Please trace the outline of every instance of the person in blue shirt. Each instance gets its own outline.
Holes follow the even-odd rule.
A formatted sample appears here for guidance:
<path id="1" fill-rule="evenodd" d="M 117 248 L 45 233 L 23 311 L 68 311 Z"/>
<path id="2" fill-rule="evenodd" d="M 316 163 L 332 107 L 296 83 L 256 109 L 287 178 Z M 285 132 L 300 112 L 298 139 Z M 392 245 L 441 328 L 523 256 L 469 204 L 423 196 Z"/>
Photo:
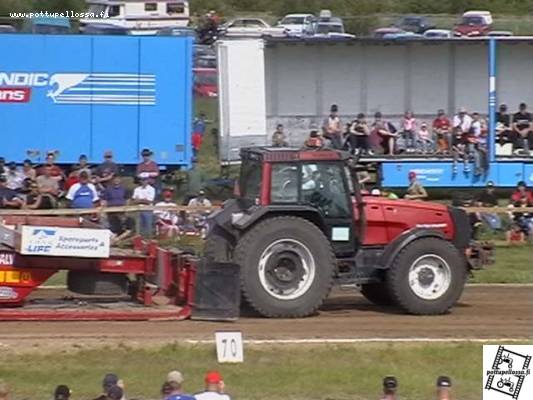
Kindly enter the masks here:
<path id="1" fill-rule="evenodd" d="M 99 197 L 96 188 L 93 184 L 89 182 L 89 177 L 86 171 L 82 171 L 79 176 L 79 182 L 71 186 L 66 196 L 66 199 L 69 200 L 71 208 L 94 208 L 95 203 L 99 201 Z"/>
<path id="2" fill-rule="evenodd" d="M 168 387 L 169 393 L 165 398 L 165 400 L 196 400 L 190 395 L 184 394 L 182 386 L 184 381 L 183 375 L 178 371 L 171 371 L 167 376 L 166 383 Z"/>
<path id="3" fill-rule="evenodd" d="M 204 113 L 201 113 L 193 122 L 193 133 L 198 133 L 202 136 L 204 136 L 206 130 L 206 126 L 207 122 Z"/>

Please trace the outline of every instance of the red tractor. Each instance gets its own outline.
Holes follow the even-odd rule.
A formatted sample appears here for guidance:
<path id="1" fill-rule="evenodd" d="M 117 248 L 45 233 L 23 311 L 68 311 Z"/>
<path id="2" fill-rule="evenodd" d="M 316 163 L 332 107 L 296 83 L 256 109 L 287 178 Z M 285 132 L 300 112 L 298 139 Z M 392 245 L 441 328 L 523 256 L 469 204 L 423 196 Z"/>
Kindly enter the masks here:
<path id="1" fill-rule="evenodd" d="M 428 315 L 445 313 L 455 304 L 461 295 L 470 269 L 482 268 L 488 249 L 472 248 L 471 231 L 468 216 L 463 210 L 436 203 L 398 200 L 362 195 L 353 169 L 354 161 L 345 153 L 329 150 L 314 151 L 278 148 L 248 148 L 241 151 L 242 162 L 238 198 L 226 202 L 222 208 L 209 217 L 205 255 L 216 261 L 237 263 L 241 269 L 241 289 L 244 300 L 264 317 L 303 317 L 315 313 L 335 285 L 360 287 L 363 295 L 372 302 L 381 305 L 396 305 L 410 314 Z"/>

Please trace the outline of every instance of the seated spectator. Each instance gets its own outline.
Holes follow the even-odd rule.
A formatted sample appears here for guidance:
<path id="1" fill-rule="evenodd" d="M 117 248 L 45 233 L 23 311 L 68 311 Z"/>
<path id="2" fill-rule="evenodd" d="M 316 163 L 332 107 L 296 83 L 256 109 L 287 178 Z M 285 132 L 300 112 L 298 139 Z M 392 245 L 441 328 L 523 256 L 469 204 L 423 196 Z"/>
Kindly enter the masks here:
<path id="1" fill-rule="evenodd" d="M 155 191 L 154 187 L 149 184 L 149 178 L 141 178 L 140 186 L 136 187 L 133 193 L 132 200 L 133 204 L 140 205 L 153 205 L 155 197 Z M 153 233 L 154 223 L 154 215 L 152 211 L 143 211 L 139 213 L 140 223 L 140 234 L 145 237 L 148 238 L 152 237 Z"/>
<path id="2" fill-rule="evenodd" d="M 397 379 L 393 376 L 388 376 L 383 379 L 383 396 L 380 400 L 396 400 L 397 398 L 396 396 L 398 384 Z"/>
<path id="3" fill-rule="evenodd" d="M 59 166 L 55 164 L 56 158 L 56 152 L 47 152 L 46 162 L 43 166 L 39 168 L 37 175 L 45 175 L 48 170 L 48 176 L 52 179 L 57 181 L 59 186 L 64 179 L 64 173 Z"/>
<path id="4" fill-rule="evenodd" d="M 472 118 L 466 113 L 466 109 L 461 108 L 458 115 L 454 116 L 452 136 L 452 150 L 451 150 L 453 158 L 453 173 L 457 174 L 457 163 L 462 160 L 464 167 L 464 173 L 470 173 L 469 157 L 468 136 L 470 135 L 472 124 Z"/>
<path id="5" fill-rule="evenodd" d="M 488 169 L 487 131 L 486 125 L 477 112 L 472 114 L 472 122 L 470 131 L 467 136 L 467 151 L 474 161 L 474 175 L 479 176 Z"/>
<path id="6" fill-rule="evenodd" d="M 14 190 L 7 188 L 7 180 L 4 175 L 0 175 L 0 208 L 9 209 L 20 209 L 23 205 L 23 200 Z"/>
<path id="7" fill-rule="evenodd" d="M 507 105 L 502 103 L 499 107 L 499 110 L 496 114 L 496 129 L 497 141 L 501 144 L 508 142 L 514 143 L 513 132 L 511 128 L 511 116 L 507 112 Z"/>
<path id="8" fill-rule="evenodd" d="M 71 392 L 68 386 L 64 385 L 60 385 L 58 386 L 57 386 L 54 392 L 54 400 L 69 400 L 71 395 Z"/>
<path id="9" fill-rule="evenodd" d="M 288 143 L 286 139 L 286 136 L 284 132 L 284 127 L 282 124 L 278 124 L 272 136 L 272 146 L 275 147 L 288 147 Z"/>
<path id="10" fill-rule="evenodd" d="M 426 123 L 422 123 L 419 130 L 416 134 L 417 149 L 424 154 L 431 153 L 434 151 L 434 141 L 433 136 L 429 130 Z"/>
<path id="11" fill-rule="evenodd" d="M 517 223 L 513 223 L 510 228 L 506 233 L 506 240 L 508 245 L 513 245 L 522 244 L 526 243 L 526 236 L 523 230 L 519 224 Z"/>
<path id="12" fill-rule="evenodd" d="M 320 135 L 316 126 L 312 126 L 309 138 L 305 141 L 304 146 L 305 149 L 311 149 L 316 150 L 321 149 L 325 147 L 325 141 Z"/>
<path id="13" fill-rule="evenodd" d="M 511 202 L 510 206 L 514 209 L 532 207 L 533 205 L 533 192 L 529 191 L 524 181 L 520 181 L 517 185 L 517 190 L 512 194 L 511 198 Z M 533 213 L 518 212 L 518 210 L 512 213 L 514 222 L 520 226 L 522 230 L 529 238 L 533 237 Z"/>
<path id="14" fill-rule="evenodd" d="M 365 114 L 359 113 L 356 119 L 351 122 L 349 129 L 349 134 L 347 138 L 347 142 L 349 149 L 352 154 L 364 154 L 373 155 L 373 152 L 370 148 L 369 138 L 370 132 L 370 128 L 366 120 Z"/>
<path id="15" fill-rule="evenodd" d="M 169 386 L 169 392 L 165 399 L 168 400 L 194 400 L 194 397 L 183 392 L 183 387 L 184 379 L 182 374 L 178 371 L 171 371 L 167 376 L 166 382 Z"/>
<path id="16" fill-rule="evenodd" d="M 159 237 L 171 238 L 179 235 L 178 216 L 175 210 L 168 209 L 164 210 L 157 210 L 154 212 L 156 219 L 156 225 Z M 155 207 L 160 207 L 177 206 L 173 199 L 174 192 L 172 188 L 168 188 L 163 190 L 162 194 L 163 200 L 157 203 Z"/>
<path id="17" fill-rule="evenodd" d="M 400 122 L 400 126 L 402 130 L 402 135 L 405 141 L 405 147 L 407 152 L 410 153 L 415 152 L 416 148 L 416 142 L 417 121 L 412 112 L 410 111 L 406 111 L 403 118 Z"/>
<path id="18" fill-rule="evenodd" d="M 527 110 L 527 106 L 524 102 L 519 105 L 519 111 L 514 114 L 512 128 L 513 126 L 513 134 L 515 138 L 515 142 L 514 147 L 517 154 L 523 153 L 525 155 L 529 155 L 529 151 L 533 149 L 533 128 L 532 123 L 533 119 L 531 114 Z"/>
<path id="19" fill-rule="evenodd" d="M 92 173 L 90 165 L 88 163 L 88 157 L 84 154 L 83 154 L 79 156 L 79 172 L 81 172 L 86 171 L 90 178 L 92 175 Z"/>
<path id="20" fill-rule="evenodd" d="M 330 143 L 332 148 L 337 149 L 342 149 L 342 125 L 341 120 L 338 114 L 338 105 L 333 104 L 330 109 L 330 113 L 328 117 L 324 121 L 322 126 L 323 134 L 324 138 L 328 139 Z"/>
<path id="21" fill-rule="evenodd" d="M 58 180 L 52 177 L 52 168 L 46 165 L 42 171 L 43 173 L 36 178 L 36 182 L 39 188 L 39 193 L 46 193 L 51 195 L 57 198 L 59 194 L 59 185 Z"/>
<path id="22" fill-rule="evenodd" d="M 71 186 L 65 198 L 69 201 L 70 208 L 82 209 L 93 208 L 99 200 L 99 196 L 97 192 L 96 188 L 93 184 L 89 182 L 89 177 L 86 172 L 82 172 L 79 176 L 79 182 Z"/>
<path id="23" fill-rule="evenodd" d="M 160 173 L 159 167 L 157 163 L 151 159 L 153 152 L 148 149 L 143 149 L 141 153 L 143 160 L 139 165 L 138 163 L 136 170 L 136 174 L 137 178 L 141 179 L 147 177 L 149 180 L 150 185 L 155 186 Z"/>
<path id="24" fill-rule="evenodd" d="M 230 400 L 230 396 L 224 393 L 225 386 L 224 382 L 220 373 L 216 371 L 211 371 L 206 374 L 205 379 L 205 391 L 194 395 L 195 400 Z"/>
<path id="25" fill-rule="evenodd" d="M 497 207 L 498 203 L 498 199 L 495 193 L 494 181 L 488 181 L 485 190 L 476 198 L 477 206 L 482 207 Z M 481 218 L 490 228 L 494 230 L 498 230 L 502 228 L 502 224 L 501 219 L 498 214 L 494 213 L 481 213 Z"/>
<path id="26" fill-rule="evenodd" d="M 48 193 L 41 193 L 38 186 L 36 182 L 31 182 L 29 187 L 30 191 L 26 196 L 23 208 L 28 209 L 53 209 L 56 205 L 56 201 L 55 197 Z"/>
<path id="27" fill-rule="evenodd" d="M 414 200 L 423 200 L 428 198 L 427 192 L 421 183 L 417 180 L 417 176 L 415 172 L 411 171 L 408 175 L 409 183 L 410 183 L 407 189 L 407 193 L 404 197 L 405 199 Z"/>
<path id="28" fill-rule="evenodd" d="M 451 122 L 446 115 L 444 109 L 439 109 L 436 117 L 432 124 L 432 128 L 434 136 L 437 142 L 437 153 L 444 154 L 451 153 L 453 143 L 452 126 Z"/>
<path id="29" fill-rule="evenodd" d="M 24 174 L 25 178 L 27 178 L 33 181 L 35 180 L 37 176 L 37 172 L 36 171 L 33 167 L 31 160 L 27 159 L 23 161 L 22 173 Z"/>
<path id="30" fill-rule="evenodd" d="M 96 167 L 95 172 L 95 182 L 105 187 L 113 180 L 114 176 L 119 175 L 119 169 L 117 164 L 113 160 L 113 155 L 112 151 L 104 151 L 104 161 L 100 165 Z"/>
<path id="31" fill-rule="evenodd" d="M 8 166 L 7 170 L 5 174 L 7 181 L 6 186 L 11 189 L 17 191 L 22 190 L 23 182 L 25 178 L 24 174 L 17 167 L 16 162 L 11 162 Z"/>
<path id="32" fill-rule="evenodd" d="M 379 138 L 378 140 L 381 147 L 384 153 L 390 155 L 394 155 L 395 149 L 395 142 L 398 137 L 397 131 L 395 127 L 389 122 L 385 121 L 382 117 L 381 112 L 375 112 L 375 119 L 371 127 L 372 131 L 371 135 L 373 135 Z"/>
<path id="33" fill-rule="evenodd" d="M 461 136 L 467 136 L 470 132 L 471 127 L 472 123 L 472 119 L 465 108 L 460 108 L 458 114 L 454 116 L 453 121 L 453 129 L 455 134 Z"/>
<path id="34" fill-rule="evenodd" d="M 194 198 L 190 200 L 188 206 L 191 207 L 212 207 L 212 204 L 210 200 L 206 198 L 205 193 L 205 191 L 201 190 L 200 190 L 197 197 Z"/>
<path id="35" fill-rule="evenodd" d="M 517 189 L 513 193 L 511 197 L 511 202 L 514 204 L 528 207 L 533 206 L 533 192 L 528 189 L 526 184 L 523 180 L 517 183 Z"/>

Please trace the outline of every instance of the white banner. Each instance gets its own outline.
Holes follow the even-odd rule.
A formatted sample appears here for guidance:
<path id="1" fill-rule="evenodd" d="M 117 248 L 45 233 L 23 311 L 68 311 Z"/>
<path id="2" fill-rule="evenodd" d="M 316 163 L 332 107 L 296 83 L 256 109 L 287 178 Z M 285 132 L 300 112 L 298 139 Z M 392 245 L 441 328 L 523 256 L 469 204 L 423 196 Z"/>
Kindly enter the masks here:
<path id="1" fill-rule="evenodd" d="M 103 229 L 63 228 L 54 227 L 22 226 L 21 254 L 28 255 L 63 256 L 93 258 L 108 258 L 110 250 L 110 231 Z"/>

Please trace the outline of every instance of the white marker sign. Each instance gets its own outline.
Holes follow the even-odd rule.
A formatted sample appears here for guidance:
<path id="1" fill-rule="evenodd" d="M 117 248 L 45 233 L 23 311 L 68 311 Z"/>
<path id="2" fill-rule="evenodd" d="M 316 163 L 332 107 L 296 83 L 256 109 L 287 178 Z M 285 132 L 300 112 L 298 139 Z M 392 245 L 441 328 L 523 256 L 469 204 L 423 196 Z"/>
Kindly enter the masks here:
<path id="1" fill-rule="evenodd" d="M 241 332 L 216 332 L 215 334 L 217 357 L 219 363 L 242 363 L 244 360 L 243 344 Z"/>

